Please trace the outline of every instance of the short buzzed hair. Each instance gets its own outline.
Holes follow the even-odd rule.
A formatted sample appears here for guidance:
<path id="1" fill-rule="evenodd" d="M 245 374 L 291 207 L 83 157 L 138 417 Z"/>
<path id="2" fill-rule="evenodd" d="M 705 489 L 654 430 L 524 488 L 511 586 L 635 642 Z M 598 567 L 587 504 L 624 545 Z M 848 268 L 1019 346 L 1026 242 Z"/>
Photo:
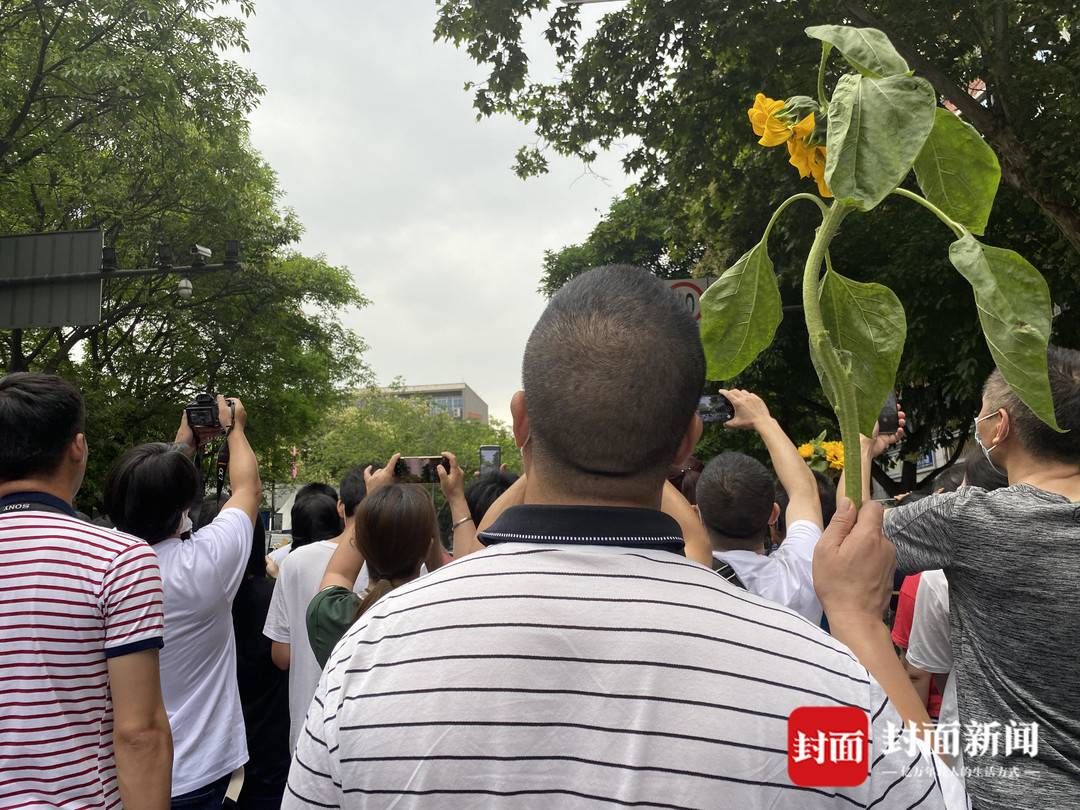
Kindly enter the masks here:
<path id="1" fill-rule="evenodd" d="M 339 499 L 342 504 L 346 518 L 351 518 L 355 513 L 356 509 L 367 493 L 363 466 L 356 466 L 347 471 L 340 482 L 339 491 Z"/>
<path id="2" fill-rule="evenodd" d="M 531 333 L 524 353 L 523 383 L 534 453 L 569 477 L 587 478 L 593 490 L 615 491 L 620 480 L 663 479 L 693 418 L 704 383 L 705 365 L 697 324 L 668 288 L 653 275 L 631 266 L 617 265 L 595 268 L 566 283 L 552 299 Z"/>
<path id="3" fill-rule="evenodd" d="M 999 370 L 992 372 L 984 386 L 984 396 L 990 406 L 996 409 L 1004 408 L 1008 413 L 1012 429 L 1023 446 L 1036 458 L 1075 464 L 1080 463 L 1080 351 L 1050 345 L 1047 354 L 1050 387 L 1057 425 L 1067 432 L 1059 433 L 1047 425 L 1026 406 L 1005 381 Z"/>
<path id="4" fill-rule="evenodd" d="M 716 546 L 719 538 L 726 548 L 754 548 L 765 539 L 775 501 L 776 485 L 773 477 L 762 463 L 743 453 L 727 451 L 710 460 L 703 470 L 697 484 L 697 506 L 702 519 Z"/>
<path id="5" fill-rule="evenodd" d="M 37 373 L 17 372 L 0 377 L 0 483 L 55 473 L 67 448 L 78 434 L 84 432 L 85 406 L 81 392 L 61 377 Z"/>

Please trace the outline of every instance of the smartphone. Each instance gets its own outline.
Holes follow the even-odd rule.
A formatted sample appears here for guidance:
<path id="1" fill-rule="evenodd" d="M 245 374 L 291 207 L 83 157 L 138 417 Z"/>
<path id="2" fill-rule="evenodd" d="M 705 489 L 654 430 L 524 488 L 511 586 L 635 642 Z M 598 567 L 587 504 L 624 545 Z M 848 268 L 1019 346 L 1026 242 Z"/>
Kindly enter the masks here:
<path id="1" fill-rule="evenodd" d="M 494 445 L 484 445 L 479 448 L 480 468 L 480 475 L 499 472 L 501 465 L 501 447 Z"/>
<path id="2" fill-rule="evenodd" d="M 703 422 L 707 424 L 712 423 L 718 423 L 722 424 L 735 417 L 734 407 L 729 399 L 720 394 L 702 396 L 699 401 L 698 412 Z"/>
<path id="3" fill-rule="evenodd" d="M 450 469 L 449 461 L 441 455 L 431 456 L 403 457 L 399 458 L 395 470 L 395 477 L 399 483 L 438 483 L 439 479 L 437 471 L 437 467 L 441 465 L 447 473 Z"/>
<path id="4" fill-rule="evenodd" d="M 878 421 L 879 432 L 882 434 L 891 434 L 896 433 L 899 428 L 899 408 L 895 392 L 890 392 L 889 396 L 886 401 L 879 414 Z"/>

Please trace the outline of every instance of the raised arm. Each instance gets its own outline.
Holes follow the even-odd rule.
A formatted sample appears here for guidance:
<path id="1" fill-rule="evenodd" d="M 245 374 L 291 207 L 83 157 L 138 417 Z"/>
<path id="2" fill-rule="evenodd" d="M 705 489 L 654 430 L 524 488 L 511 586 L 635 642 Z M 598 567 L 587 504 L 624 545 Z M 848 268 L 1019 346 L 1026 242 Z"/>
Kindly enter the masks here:
<path id="1" fill-rule="evenodd" d="M 113 741 L 121 801 L 125 810 L 166 810 L 170 805 L 173 748 L 169 721 L 163 702 L 160 686 L 158 649 L 148 649 L 107 659 L 108 675 L 113 707 Z"/>
<path id="2" fill-rule="evenodd" d="M 502 493 L 488 509 L 480 523 L 477 533 L 484 531 L 488 528 L 509 508 L 523 504 L 525 499 L 527 484 L 527 476 L 523 474 L 506 490 Z M 478 540 L 465 552 L 481 550 L 485 547 Z"/>
<path id="3" fill-rule="evenodd" d="M 788 494 L 789 502 L 785 517 L 788 526 L 798 520 L 807 520 L 819 527 L 823 526 L 821 507 L 817 484 L 813 473 L 799 454 L 797 448 L 770 413 L 764 401 L 753 393 L 741 390 L 721 391 L 734 405 L 735 417 L 724 424 L 726 428 L 754 429 L 761 438 L 769 453 L 773 468 L 781 485 Z"/>
<path id="4" fill-rule="evenodd" d="M 697 512 L 676 487 L 669 481 L 665 481 L 661 504 L 661 511 L 673 518 L 679 523 L 684 539 L 684 548 L 686 557 L 708 567 L 712 566 L 712 547 L 707 531 Z"/>
<path id="5" fill-rule="evenodd" d="M 882 506 L 870 500 L 865 501 L 857 514 L 851 500 L 840 498 L 835 516 L 817 544 L 813 559 L 813 580 L 818 597 L 824 607 L 833 637 L 847 646 L 881 686 L 905 724 L 913 723 L 921 727 L 930 723 L 925 704 L 920 698 L 894 649 L 889 631 L 882 618 L 890 596 L 895 565 L 895 550 L 882 531 Z"/>
<path id="6" fill-rule="evenodd" d="M 871 437 L 860 435 L 861 471 L 861 488 L 862 498 L 864 502 L 872 498 L 871 474 L 874 460 L 881 456 L 893 445 L 900 441 L 904 436 L 906 420 L 906 414 L 902 411 L 898 411 L 899 427 L 895 433 L 881 434 L 876 424 Z M 845 492 L 846 471 L 841 474 L 837 487 L 838 492 Z"/>
<path id="7" fill-rule="evenodd" d="M 333 586 L 337 586 L 352 590 L 363 566 L 364 559 L 353 539 L 339 542 L 328 564 L 319 586 L 320 590 Z M 394 471 L 400 454 L 395 453 L 385 466 L 374 472 L 369 465 L 364 472 L 367 496 L 380 487 L 394 482 Z"/>
<path id="8" fill-rule="evenodd" d="M 457 461 L 455 454 L 448 452 L 441 453 L 451 465 L 448 473 L 441 464 L 437 468 L 440 487 L 450 509 L 452 525 L 452 552 L 455 559 L 483 548 L 476 538 L 477 527 L 472 518 L 464 492 L 464 473 Z M 427 567 L 431 570 L 430 561 Z"/>
<path id="9" fill-rule="evenodd" d="M 262 496 L 261 484 L 257 460 L 246 436 L 246 412 L 240 400 L 235 398 L 229 400 L 219 394 L 218 401 L 221 424 L 227 426 L 231 424 L 227 439 L 229 451 L 229 464 L 228 471 L 231 496 L 222 509 L 236 508 L 245 512 L 253 524 L 257 518 Z"/>

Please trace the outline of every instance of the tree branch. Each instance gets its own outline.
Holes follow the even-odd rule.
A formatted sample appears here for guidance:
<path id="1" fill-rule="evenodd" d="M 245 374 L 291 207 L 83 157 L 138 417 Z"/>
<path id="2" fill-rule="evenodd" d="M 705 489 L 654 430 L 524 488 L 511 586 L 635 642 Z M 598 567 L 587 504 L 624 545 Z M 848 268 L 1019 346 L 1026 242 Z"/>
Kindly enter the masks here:
<path id="1" fill-rule="evenodd" d="M 894 46 L 917 73 L 927 79 L 938 93 L 949 100 L 995 149 L 999 158 L 1005 183 L 1031 199 L 1061 231 L 1076 251 L 1080 254 L 1080 213 L 1069 203 L 1035 185 L 1029 177 L 1032 160 L 1027 149 L 1002 115 L 999 119 L 992 109 L 984 106 L 908 43 L 904 41 L 882 20 L 874 16 L 857 0 L 846 0 L 844 5 L 853 18 L 864 25 L 879 28 L 887 33 Z"/>

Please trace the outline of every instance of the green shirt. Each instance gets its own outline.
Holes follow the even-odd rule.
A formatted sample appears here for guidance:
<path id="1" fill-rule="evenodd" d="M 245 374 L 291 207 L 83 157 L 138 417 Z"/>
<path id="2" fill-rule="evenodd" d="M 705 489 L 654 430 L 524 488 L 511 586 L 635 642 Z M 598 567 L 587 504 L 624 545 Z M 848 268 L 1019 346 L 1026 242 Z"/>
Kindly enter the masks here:
<path id="1" fill-rule="evenodd" d="M 306 620 L 309 641 L 320 667 L 324 667 L 331 653 L 344 634 L 352 624 L 361 601 L 360 597 L 352 591 L 340 586 L 330 586 L 317 593 L 307 607 Z"/>

